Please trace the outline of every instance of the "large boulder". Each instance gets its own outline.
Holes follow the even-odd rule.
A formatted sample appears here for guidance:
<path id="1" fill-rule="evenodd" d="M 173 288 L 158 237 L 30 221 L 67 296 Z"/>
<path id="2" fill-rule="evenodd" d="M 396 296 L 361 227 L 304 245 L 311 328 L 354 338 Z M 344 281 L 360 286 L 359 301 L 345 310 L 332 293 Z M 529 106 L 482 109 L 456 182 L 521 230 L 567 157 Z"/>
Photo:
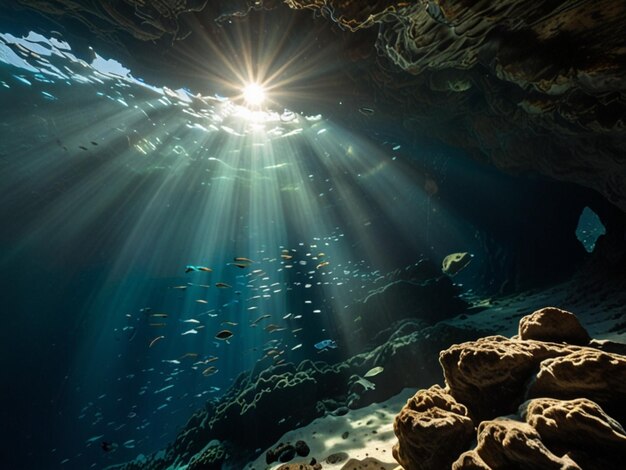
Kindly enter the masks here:
<path id="1" fill-rule="evenodd" d="M 626 404 L 623 399 L 626 395 L 626 357 L 596 350 L 591 348 L 585 348 L 564 356 L 551 358 L 541 362 L 539 371 L 528 389 L 528 397 L 552 397 L 564 399 L 572 399 L 580 397 L 585 397 L 591 399 L 619 419 L 626 419 Z"/>
<path id="2" fill-rule="evenodd" d="M 491 336 L 452 346 L 440 354 L 440 362 L 444 371 L 446 390 L 436 387 L 418 392 L 396 418 L 395 427 L 398 443 L 394 448 L 394 457 L 407 470 L 438 470 L 451 467 L 458 470 L 556 469 L 560 470 L 621 468 L 626 457 L 625 406 L 623 399 L 626 394 L 626 356 L 592 347 L 567 344 L 563 341 L 596 344 L 586 339 L 584 330 L 571 313 L 548 307 L 522 319 L 520 326 L 520 338 L 511 339 L 500 336 Z M 475 448 L 469 449 L 475 423 L 478 428 Z M 559 318 L 566 325 L 560 338 L 557 326 Z M 543 338 L 558 342 L 541 341 L 535 338 Z"/>
<path id="3" fill-rule="evenodd" d="M 509 419 L 498 419 L 481 422 L 478 431 L 478 443 L 476 449 L 465 454 L 461 455 L 451 468 L 455 470 L 480 469 L 503 469 L 582 470 L 580 466 L 567 456 L 558 456 L 553 453 L 542 443 L 539 433 L 531 426 L 525 423 Z"/>
<path id="4" fill-rule="evenodd" d="M 546 307 L 522 318 L 519 324 L 519 338 L 523 340 L 533 339 L 533 340 L 572 344 L 577 345 L 587 345 L 591 338 L 585 329 L 580 323 L 575 315 L 570 312 L 554 307 Z"/>
<path id="5" fill-rule="evenodd" d="M 525 421 L 538 431 L 543 441 L 551 447 L 557 447 L 573 451 L 577 449 L 583 449 L 592 453 L 618 453 L 626 458 L 626 433 L 621 425 L 607 414 L 601 407 L 592 401 L 585 398 L 581 398 L 567 401 L 549 398 L 537 398 L 524 403 L 520 408 L 519 413 Z"/>
<path id="6" fill-rule="evenodd" d="M 436 385 L 426 390 L 421 390 L 409 400 L 395 420 L 394 425 L 394 430 L 399 442 L 393 448 L 394 458 L 407 470 L 416 470 L 440 468 L 448 468 L 454 459 L 470 442 L 474 433 L 474 424 L 468 415 L 467 408 L 458 402 L 443 389 Z"/>
<path id="7" fill-rule="evenodd" d="M 502 336 L 490 336 L 476 341 L 454 345 L 440 353 L 440 360 L 451 395 L 460 402 L 466 404 L 474 417 L 479 420 L 491 418 L 509 413 L 524 400 L 524 385 L 538 368 L 541 361 L 549 358 L 562 356 L 577 351 L 579 347 L 536 341 L 528 341 L 512 340 Z"/>

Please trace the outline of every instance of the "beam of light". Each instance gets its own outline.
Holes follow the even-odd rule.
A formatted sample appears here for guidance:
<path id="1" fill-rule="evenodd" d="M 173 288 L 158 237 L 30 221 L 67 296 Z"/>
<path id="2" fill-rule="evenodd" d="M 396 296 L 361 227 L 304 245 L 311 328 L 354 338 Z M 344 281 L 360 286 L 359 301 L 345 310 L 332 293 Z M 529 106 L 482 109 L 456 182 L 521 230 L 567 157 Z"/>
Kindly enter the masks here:
<path id="1" fill-rule="evenodd" d="M 354 314 L 347 315 L 345 306 L 363 299 L 387 269 L 412 263 L 425 244 L 426 214 L 438 210 L 429 224 L 445 235 L 435 239 L 433 253 L 443 255 L 451 244 L 465 246 L 465 229 L 414 182 L 421 176 L 412 166 L 392 158 L 388 152 L 319 116 L 249 110 L 229 99 L 149 86 L 129 76 L 110 76 L 70 57 L 66 51 L 50 56 L 50 64 L 68 75 L 61 80 L 42 81 L 37 71 L 11 66 L 0 77 L 0 92 L 32 97 L 33 106 L 5 106 L 2 117 L 16 127 L 10 138 L 0 143 L 0 155 L 12 155 L 3 159 L 2 218 L 11 222 L 1 262 L 14 265 L 28 252 L 36 253 L 42 266 L 75 272 L 99 268 L 101 281 L 78 311 L 67 313 L 68 329 L 77 340 L 68 388 L 82 390 L 66 400 L 72 416 L 89 415 L 78 424 L 82 433 L 94 435 L 99 422 L 93 407 L 81 410 L 106 388 L 109 399 L 97 406 L 114 427 L 125 425 L 131 411 L 147 410 L 140 425 L 158 429 L 161 441 L 150 438 L 152 448 L 164 445 L 187 419 L 190 411 L 202 405 L 211 386 L 224 392 L 242 370 L 264 370 L 283 360 L 296 363 L 306 358 L 332 358 L 332 352 L 316 352 L 314 343 L 333 338 L 347 355 L 364 347 L 351 341 L 351 332 L 360 327 Z M 136 425 L 118 429 L 117 440 L 135 439 L 142 445 Z M 202 361 L 215 355 L 218 375 L 202 376 Z M 234 331 L 229 344 L 214 338 L 222 328 Z M 211 267 L 212 272 L 184 272 L 187 265 Z M 235 256 L 254 260 L 243 268 L 233 263 Z M 0 45 L 19 55 L 21 50 L 5 40 Z M 127 395 L 134 398 L 127 409 L 119 405 Z M 105 359 L 105 369 L 94 370 L 93 363 Z M 26 52 L 21 59 L 36 65 Z M 41 91 L 56 97 L 56 101 L 47 100 Z M 251 73 L 238 73 L 246 83 Z M 194 324 L 197 333 L 184 335 Z M 218 281 L 232 286 L 218 289 Z M 271 318 L 252 323 L 265 314 Z M 149 347 L 155 337 L 165 337 Z M 19 109 L 18 117 L 8 110 Z"/>
<path id="2" fill-rule="evenodd" d="M 178 55 L 172 59 L 181 63 L 189 73 L 190 79 L 199 84 L 206 83 L 206 90 L 198 89 L 204 94 L 218 93 L 231 98 L 242 98 L 242 86 L 251 83 L 261 84 L 265 91 L 267 108 L 282 109 L 286 100 L 306 100 L 316 102 L 324 98 L 323 90 L 336 84 L 338 75 L 345 73 L 340 41 L 333 41 L 328 32 L 327 25 L 322 22 L 297 22 L 298 15 L 281 4 L 268 15 L 252 10 L 244 20 L 235 19 L 221 23 L 217 30 L 218 34 L 206 35 L 206 25 L 194 18 L 189 18 L 189 26 L 197 39 L 194 47 L 186 49 L 183 43 L 177 49 Z M 329 38 L 323 47 L 319 47 L 321 38 Z M 281 22 L 282 28 L 275 28 L 276 22 Z M 207 54 L 213 60 L 207 61 Z"/>

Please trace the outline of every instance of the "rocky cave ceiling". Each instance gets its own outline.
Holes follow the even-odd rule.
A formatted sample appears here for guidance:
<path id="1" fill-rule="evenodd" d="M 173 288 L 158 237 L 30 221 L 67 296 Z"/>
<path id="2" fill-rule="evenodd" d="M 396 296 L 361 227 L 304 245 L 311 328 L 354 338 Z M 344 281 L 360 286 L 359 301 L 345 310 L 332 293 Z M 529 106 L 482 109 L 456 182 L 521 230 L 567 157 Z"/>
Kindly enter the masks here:
<path id="1" fill-rule="evenodd" d="M 139 77 L 180 75 L 184 58 L 209 40 L 219 47 L 222 25 L 249 21 L 263 14 L 262 27 L 280 28 L 286 17 L 296 25 L 285 30 L 285 46 L 307 35 L 314 51 L 299 58 L 318 71 L 310 96 L 318 97 L 321 90 L 325 99 L 312 99 L 317 109 L 356 127 L 373 128 L 391 123 L 415 136 L 434 136 L 506 171 L 536 173 L 593 188 L 626 212 L 626 2 L 619 0 L 412 0 L 69 0 L 0 0 L 0 22 L 15 31 L 41 21 L 71 37 L 85 40 L 126 63 Z M 303 99 L 291 109 L 305 110 L 309 104 Z M 207 63 L 212 61 L 210 48 L 204 51 Z M 318 54 L 329 49 L 333 54 Z"/>

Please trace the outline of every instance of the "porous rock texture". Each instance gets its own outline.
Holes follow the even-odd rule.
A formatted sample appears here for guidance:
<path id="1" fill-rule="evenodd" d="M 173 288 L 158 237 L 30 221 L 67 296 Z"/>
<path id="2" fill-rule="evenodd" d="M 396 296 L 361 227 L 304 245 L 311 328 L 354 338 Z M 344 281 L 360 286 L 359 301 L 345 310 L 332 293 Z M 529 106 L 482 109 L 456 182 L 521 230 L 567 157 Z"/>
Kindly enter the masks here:
<path id="1" fill-rule="evenodd" d="M 406 470 L 421 470 L 451 468 L 480 470 L 517 468 L 572 469 L 620 468 L 626 455 L 626 436 L 623 425 L 626 419 L 623 398 L 626 394 L 626 356 L 599 350 L 591 346 L 595 343 L 587 340 L 587 345 L 571 345 L 567 341 L 581 343 L 588 335 L 571 313 L 554 308 L 544 308 L 520 320 L 520 331 L 531 325 L 531 336 L 551 338 L 551 342 L 532 339 L 510 339 L 500 336 L 492 336 L 453 346 L 440 353 L 440 362 L 444 372 L 446 387 L 419 391 L 397 415 L 394 429 L 399 442 L 394 448 L 394 456 Z M 433 426 L 432 421 L 415 419 L 417 408 L 423 416 L 438 416 L 442 414 L 442 403 L 447 403 L 446 425 Z M 454 438 L 450 424 L 451 403 L 463 413 L 457 413 L 456 420 L 461 421 L 461 416 L 472 420 L 471 424 L 457 425 Z M 438 460 L 431 459 L 424 449 L 437 449 Z M 561 331 L 553 327 L 561 318 L 568 326 Z M 475 449 L 468 448 L 473 435 L 477 436 Z M 471 429 L 471 434 L 465 435 L 465 425 Z M 546 332 L 541 331 L 540 324 L 546 325 Z"/>
<path id="2" fill-rule="evenodd" d="M 564 342 L 570 344 L 583 345 L 587 345 L 591 339 L 588 333 L 582 326 L 574 314 L 554 307 L 547 307 L 537 311 L 532 314 L 522 318 L 519 324 L 519 338 L 523 340 L 533 339 L 533 340 L 553 342 Z"/>
<path id="3" fill-rule="evenodd" d="M 539 371 L 528 389 L 528 397 L 552 397 L 564 399 L 571 399 L 579 397 L 586 397 L 596 402 L 620 420 L 626 418 L 626 403 L 622 402 L 626 394 L 626 357 L 615 354 L 589 349 L 582 349 L 571 354 L 546 360 L 541 363 Z"/>
<path id="4" fill-rule="evenodd" d="M 456 470 L 474 468 L 472 461 L 478 462 L 489 469 L 525 468 L 532 469 L 583 470 L 567 456 L 560 457 L 554 454 L 542 443 L 539 433 L 531 426 L 525 423 L 504 418 L 480 422 L 478 429 L 478 443 L 475 450 L 467 452 L 474 456 L 468 462 L 463 454 L 451 467 Z"/>
<path id="5" fill-rule="evenodd" d="M 394 430 L 397 435 L 411 435 L 411 445 L 394 446 L 393 451 L 394 458 L 407 470 L 412 470 L 419 467 L 414 466 L 413 461 L 431 468 L 445 468 L 451 454 L 456 455 L 466 448 L 474 435 L 474 426 L 472 420 L 468 417 L 467 408 L 458 402 L 442 388 L 436 385 L 426 390 L 422 390 L 409 400 L 401 413 L 394 422 Z M 442 439 L 449 443 L 446 447 L 440 444 Z"/>
<path id="6" fill-rule="evenodd" d="M 609 453 L 614 452 L 624 452 L 626 448 L 626 433 L 621 424 L 604 412 L 602 408 L 592 401 L 585 398 L 570 400 L 561 400 L 550 398 L 536 398 L 522 404 L 519 411 L 522 418 L 529 424 L 538 431 L 544 441 L 564 445 L 575 445 L 581 448 L 589 450 L 600 448 Z"/>
<path id="7" fill-rule="evenodd" d="M 543 360 L 575 352 L 580 347 L 531 340 L 525 341 L 513 340 L 500 336 L 489 336 L 473 342 L 454 345 L 440 354 L 440 360 L 451 395 L 461 402 L 467 405 L 473 417 L 479 420 L 507 413 L 513 403 L 514 408 L 521 403 L 525 396 L 524 386 Z"/>

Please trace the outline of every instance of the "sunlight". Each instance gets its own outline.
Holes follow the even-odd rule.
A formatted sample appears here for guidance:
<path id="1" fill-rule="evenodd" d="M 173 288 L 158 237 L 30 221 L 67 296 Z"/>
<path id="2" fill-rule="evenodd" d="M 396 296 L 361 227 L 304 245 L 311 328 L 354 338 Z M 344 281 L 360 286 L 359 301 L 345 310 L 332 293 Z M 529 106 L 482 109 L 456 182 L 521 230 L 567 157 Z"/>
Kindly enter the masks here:
<path id="1" fill-rule="evenodd" d="M 249 83 L 244 87 L 243 92 L 243 96 L 245 101 L 248 105 L 255 106 L 260 106 L 265 100 L 265 92 L 264 88 L 260 85 L 256 83 Z"/>
<path id="2" fill-rule="evenodd" d="M 84 303 L 75 308 L 69 330 L 81 336 L 71 368 L 73 383 L 80 384 L 81 395 L 70 403 L 74 416 L 90 416 L 76 428 L 92 446 L 93 426 L 106 416 L 119 427 L 118 439 L 143 445 L 133 427 L 122 428 L 140 409 L 151 410 L 150 424 L 163 430 L 164 438 L 186 417 L 188 410 L 225 391 L 241 370 L 260 370 L 313 357 L 331 361 L 339 353 L 351 355 L 364 348 L 363 319 L 355 308 L 372 288 L 380 286 L 389 268 L 411 263 L 427 240 L 434 216 L 447 217 L 444 209 L 415 183 L 422 177 L 418 170 L 392 153 L 400 147 L 375 143 L 317 114 L 310 116 L 287 109 L 282 103 L 288 79 L 269 74 L 270 59 L 257 72 L 251 59 L 240 67 L 239 76 L 223 78 L 232 88 L 203 94 L 183 88 L 175 89 L 150 84 L 134 77 L 123 65 L 98 55 L 91 65 L 37 37 L 38 58 L 21 50 L 31 46 L 28 41 L 0 35 L 0 61 L 12 66 L 0 78 L 0 91 L 6 99 L 28 96 L 34 105 L 18 118 L 11 116 L 14 137 L 0 143 L 0 155 L 14 156 L 2 164 L 6 183 L 0 190 L 1 199 L 26 201 L 29 218 L 17 225 L 14 245 L 0 260 L 18 263 L 23 252 L 49 246 L 47 266 L 72 259 L 97 273 L 98 288 L 86 293 Z M 138 398 L 117 417 L 117 400 L 96 406 L 94 396 L 121 397 L 130 390 Z M 112 356 L 107 376 L 117 379 L 109 385 L 89 365 L 98 354 Z M 446 238 L 461 239 L 451 224 L 445 227 Z M 226 329 L 233 335 L 229 342 L 221 341 L 217 333 Z M 337 350 L 316 347 L 327 341 L 337 342 Z M 69 112 L 54 103 L 73 103 Z M 180 389 L 184 398 L 171 400 Z M 234 91 L 235 84 L 249 84 Z"/>

